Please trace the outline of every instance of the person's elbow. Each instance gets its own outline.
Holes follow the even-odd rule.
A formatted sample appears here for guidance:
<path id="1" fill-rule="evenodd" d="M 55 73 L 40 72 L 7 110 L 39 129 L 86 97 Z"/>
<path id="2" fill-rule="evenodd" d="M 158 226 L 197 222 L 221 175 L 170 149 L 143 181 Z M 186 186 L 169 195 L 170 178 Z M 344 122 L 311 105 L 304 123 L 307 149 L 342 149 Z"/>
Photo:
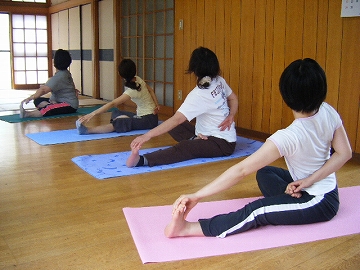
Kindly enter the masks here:
<path id="1" fill-rule="evenodd" d="M 178 111 L 171 117 L 173 122 L 175 123 L 173 124 L 179 125 L 186 121 L 187 119 L 183 113 L 182 115 L 182 113 Z"/>
<path id="2" fill-rule="evenodd" d="M 39 90 L 41 93 L 43 95 L 48 93 L 51 92 L 51 88 L 50 87 L 45 85 L 41 85 L 39 88 Z"/>
<path id="3" fill-rule="evenodd" d="M 345 162 L 351 159 L 353 155 L 352 149 L 349 141 L 347 141 L 347 143 L 341 150 L 342 155 L 344 159 L 345 160 L 346 160 Z"/>
<path id="4" fill-rule="evenodd" d="M 227 99 L 228 103 L 232 104 L 236 104 L 234 105 L 238 104 L 238 98 L 233 92 Z"/>
<path id="5" fill-rule="evenodd" d="M 335 153 L 340 156 L 342 161 L 343 161 L 344 164 L 349 160 L 351 159 L 353 155 L 352 150 L 350 146 L 347 147 L 343 149 L 340 150 L 342 151 L 336 151 L 335 149 Z"/>
<path id="6" fill-rule="evenodd" d="M 347 161 L 351 159 L 353 155 L 352 150 L 352 149 L 353 148 L 349 147 L 344 154 L 344 159 Z"/>

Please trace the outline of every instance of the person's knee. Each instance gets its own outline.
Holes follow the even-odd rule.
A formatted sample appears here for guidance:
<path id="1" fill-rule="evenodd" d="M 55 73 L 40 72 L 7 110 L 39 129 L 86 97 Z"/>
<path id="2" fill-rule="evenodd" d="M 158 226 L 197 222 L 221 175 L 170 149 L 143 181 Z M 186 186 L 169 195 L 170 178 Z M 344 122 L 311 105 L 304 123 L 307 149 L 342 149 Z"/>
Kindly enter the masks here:
<path id="1" fill-rule="evenodd" d="M 120 133 L 127 132 L 132 130 L 132 124 L 129 118 L 130 117 L 125 117 L 127 118 L 117 118 L 117 121 L 115 121 L 112 123 L 114 128 L 116 132 Z"/>
<path id="2" fill-rule="evenodd" d="M 260 176 L 264 174 L 268 174 L 269 172 L 269 170 L 267 166 L 266 166 L 262 168 L 257 171 L 256 176 L 260 175 L 258 176 Z"/>
<path id="3" fill-rule="evenodd" d="M 131 118 L 129 116 L 125 115 L 120 115 L 118 116 L 114 119 L 127 118 Z"/>
<path id="4" fill-rule="evenodd" d="M 270 168 L 267 166 L 264 167 L 260 169 L 256 172 L 256 179 L 259 184 L 264 181 L 266 181 L 267 178 L 268 180 L 268 177 L 267 177 L 271 172 Z"/>

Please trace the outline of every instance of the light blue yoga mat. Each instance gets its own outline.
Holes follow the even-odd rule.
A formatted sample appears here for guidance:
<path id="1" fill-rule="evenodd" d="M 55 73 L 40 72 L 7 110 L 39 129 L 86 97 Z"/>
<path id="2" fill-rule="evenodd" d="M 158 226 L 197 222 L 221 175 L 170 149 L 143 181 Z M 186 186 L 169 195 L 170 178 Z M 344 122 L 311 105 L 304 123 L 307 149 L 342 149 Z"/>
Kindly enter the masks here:
<path id="1" fill-rule="evenodd" d="M 233 154 L 225 157 L 209 158 L 199 158 L 195 159 L 172 164 L 150 167 L 146 166 L 140 167 L 128 168 L 125 163 L 131 152 L 131 151 L 122 152 L 106 154 L 80 156 L 72 158 L 72 161 L 85 171 L 94 177 L 101 180 L 111 178 L 139 174 L 183 167 L 219 161 L 232 159 L 247 156 L 253 153 L 260 148 L 263 143 L 258 141 L 241 137 L 238 136 L 236 148 Z M 145 154 L 159 149 L 163 149 L 168 147 L 162 147 L 158 148 L 153 148 L 140 150 L 140 155 Z"/>
<path id="2" fill-rule="evenodd" d="M 114 132 L 110 133 L 100 134 L 95 134 L 79 135 L 77 129 L 70 129 L 68 130 L 61 130 L 46 132 L 30 133 L 25 135 L 29 138 L 41 145 L 46 145 L 61 144 L 77 142 L 104 139 L 111 138 L 129 136 L 146 134 L 145 133 L 150 130 L 135 130 L 127 132 L 121 133 Z M 159 121 L 158 124 L 162 123 L 162 121 Z"/>
<path id="3" fill-rule="evenodd" d="M 79 135 L 77 129 L 72 129 L 68 130 L 62 130 L 46 132 L 32 133 L 26 134 L 27 137 L 31 139 L 37 143 L 41 145 L 47 145 L 60 144 L 77 142 L 84 141 L 104 139 L 118 137 L 137 135 L 145 134 L 148 130 L 136 130 L 124 133 L 119 133 L 115 132 L 102 134 L 97 134 Z"/>

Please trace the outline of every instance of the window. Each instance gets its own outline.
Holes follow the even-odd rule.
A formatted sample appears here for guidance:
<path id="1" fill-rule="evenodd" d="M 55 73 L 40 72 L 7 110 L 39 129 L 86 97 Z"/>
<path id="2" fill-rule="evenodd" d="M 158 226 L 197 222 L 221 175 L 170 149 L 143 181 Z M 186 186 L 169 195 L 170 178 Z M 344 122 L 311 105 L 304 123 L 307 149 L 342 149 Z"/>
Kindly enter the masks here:
<path id="1" fill-rule="evenodd" d="M 1 83 L 0 85 L 0 89 L 10 89 L 11 87 L 11 73 L 10 54 L 10 50 L 9 27 L 9 14 L 1 13 L 0 14 L 0 36 L 2 37 L 0 40 L 0 63 L 1 61 L 0 70 L 0 79 Z"/>
<path id="2" fill-rule="evenodd" d="M 36 85 L 45 83 L 48 78 L 48 59 L 47 36 L 47 17 L 43 15 L 30 15 L 12 14 L 12 30 L 13 52 L 14 85 L 26 85 Z"/>
<path id="3" fill-rule="evenodd" d="M 174 0 L 124 0 L 121 8 L 122 12 L 121 19 L 122 24 L 121 35 L 122 58 L 131 58 L 137 65 L 138 75 L 142 78 L 154 89 L 159 102 L 163 106 L 173 107 L 173 89 L 174 27 Z"/>

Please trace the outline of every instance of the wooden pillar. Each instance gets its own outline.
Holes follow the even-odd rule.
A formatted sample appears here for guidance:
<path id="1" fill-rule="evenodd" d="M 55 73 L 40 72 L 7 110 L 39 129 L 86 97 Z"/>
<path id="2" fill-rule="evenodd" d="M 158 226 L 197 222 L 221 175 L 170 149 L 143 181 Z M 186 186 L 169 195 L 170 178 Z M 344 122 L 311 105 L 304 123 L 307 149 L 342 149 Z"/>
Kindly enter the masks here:
<path id="1" fill-rule="evenodd" d="M 120 6 L 121 6 L 120 0 L 113 0 L 113 16 L 114 28 L 113 26 L 114 32 L 114 70 L 115 68 L 114 75 L 114 99 L 122 94 L 122 83 L 121 78 L 118 73 L 118 66 L 121 60 L 121 18 L 120 20 L 121 14 L 120 15 L 121 10 Z"/>
<path id="2" fill-rule="evenodd" d="M 92 96 L 97 99 L 100 98 L 100 80 L 99 59 L 99 5 L 98 0 L 92 0 L 91 5 L 92 26 L 93 36 L 92 52 L 93 68 L 93 87 Z"/>

